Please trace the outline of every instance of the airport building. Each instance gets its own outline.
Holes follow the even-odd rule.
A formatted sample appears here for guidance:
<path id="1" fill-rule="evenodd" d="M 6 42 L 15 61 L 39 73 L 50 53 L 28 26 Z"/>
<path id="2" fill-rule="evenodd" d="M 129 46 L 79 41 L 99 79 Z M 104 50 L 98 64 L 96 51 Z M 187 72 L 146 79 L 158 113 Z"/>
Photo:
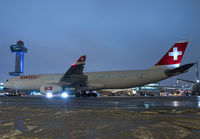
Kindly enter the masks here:
<path id="1" fill-rule="evenodd" d="M 187 86 L 160 86 L 160 83 L 154 83 L 143 86 L 126 89 L 104 89 L 99 91 L 100 95 L 103 96 L 122 96 L 126 95 L 131 96 L 180 96 L 191 95 L 191 87 Z"/>
<path id="2" fill-rule="evenodd" d="M 187 95 L 191 94 L 191 87 L 187 86 L 175 86 L 177 85 L 171 86 L 160 86 L 159 82 L 154 84 L 150 84 L 140 87 L 136 87 L 136 89 L 137 91 L 140 96 L 180 96 Z"/>

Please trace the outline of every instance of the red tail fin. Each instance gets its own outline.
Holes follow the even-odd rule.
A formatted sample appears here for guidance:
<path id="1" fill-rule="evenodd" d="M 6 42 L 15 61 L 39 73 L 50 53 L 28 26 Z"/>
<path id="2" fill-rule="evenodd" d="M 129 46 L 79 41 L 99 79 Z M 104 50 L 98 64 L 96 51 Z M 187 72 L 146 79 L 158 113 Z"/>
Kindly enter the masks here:
<path id="1" fill-rule="evenodd" d="M 188 43 L 188 41 L 180 41 L 176 42 L 172 48 L 166 53 L 154 67 L 157 67 L 158 65 L 158 67 L 173 68 L 179 67 L 180 64 L 185 51 Z"/>

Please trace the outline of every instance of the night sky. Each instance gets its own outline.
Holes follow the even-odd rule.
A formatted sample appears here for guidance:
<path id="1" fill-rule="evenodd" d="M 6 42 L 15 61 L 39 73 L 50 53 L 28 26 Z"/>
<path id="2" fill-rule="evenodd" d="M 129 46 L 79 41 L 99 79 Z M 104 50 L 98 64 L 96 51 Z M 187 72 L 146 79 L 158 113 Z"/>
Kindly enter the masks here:
<path id="1" fill-rule="evenodd" d="M 119 70 L 144 69 L 149 68 L 158 62 L 158 61 L 176 41 L 184 39 L 189 39 L 189 44 L 182 61 L 183 64 L 200 60 L 200 0 L 108 0 L 18 0 L 0 0 L 0 58 L 1 62 L 0 69 L 0 81 L 5 81 L 8 77 L 8 72 L 14 71 L 15 57 L 10 51 L 9 45 L 16 43 L 17 40 L 23 40 L 29 52 L 25 55 L 24 74 L 53 73 L 61 73 L 66 71 L 70 66 L 74 62 L 83 54 L 87 54 L 87 60 L 85 68 L 85 72 L 96 71 Z M 181 78 L 193 80 L 195 79 L 194 67 L 190 72 L 177 77 Z M 164 85 L 174 85 L 176 77 L 160 82 Z"/>

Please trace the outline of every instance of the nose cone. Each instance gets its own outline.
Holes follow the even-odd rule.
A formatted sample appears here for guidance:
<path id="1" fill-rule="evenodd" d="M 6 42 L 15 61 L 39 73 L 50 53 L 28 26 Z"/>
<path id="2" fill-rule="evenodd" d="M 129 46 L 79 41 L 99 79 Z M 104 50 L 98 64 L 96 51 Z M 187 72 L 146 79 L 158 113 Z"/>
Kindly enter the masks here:
<path id="1" fill-rule="evenodd" d="M 3 82 L 3 86 L 6 87 L 7 83 L 8 82 Z"/>

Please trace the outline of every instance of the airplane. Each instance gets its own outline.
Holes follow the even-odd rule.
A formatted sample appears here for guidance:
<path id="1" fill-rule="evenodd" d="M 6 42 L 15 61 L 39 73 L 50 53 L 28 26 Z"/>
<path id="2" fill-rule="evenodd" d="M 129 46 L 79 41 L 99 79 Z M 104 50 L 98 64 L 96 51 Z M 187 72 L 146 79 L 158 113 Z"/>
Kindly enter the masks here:
<path id="1" fill-rule="evenodd" d="M 157 82 L 186 72 L 195 64 L 191 63 L 180 66 L 180 64 L 189 41 L 183 40 L 175 43 L 169 50 L 153 67 L 143 70 L 133 70 L 113 71 L 91 72 L 83 72 L 86 59 L 86 55 L 81 56 L 64 74 L 49 74 L 29 75 L 25 75 L 9 78 L 4 84 L 5 88 L 21 91 L 32 90 L 40 90 L 41 93 L 49 98 L 50 98 L 56 95 L 60 95 L 62 97 L 68 97 L 69 94 L 73 94 L 77 97 L 83 97 L 92 96 L 96 97 L 98 94 L 91 92 L 95 90 L 106 89 L 123 89 L 141 86 L 151 83 Z"/>

